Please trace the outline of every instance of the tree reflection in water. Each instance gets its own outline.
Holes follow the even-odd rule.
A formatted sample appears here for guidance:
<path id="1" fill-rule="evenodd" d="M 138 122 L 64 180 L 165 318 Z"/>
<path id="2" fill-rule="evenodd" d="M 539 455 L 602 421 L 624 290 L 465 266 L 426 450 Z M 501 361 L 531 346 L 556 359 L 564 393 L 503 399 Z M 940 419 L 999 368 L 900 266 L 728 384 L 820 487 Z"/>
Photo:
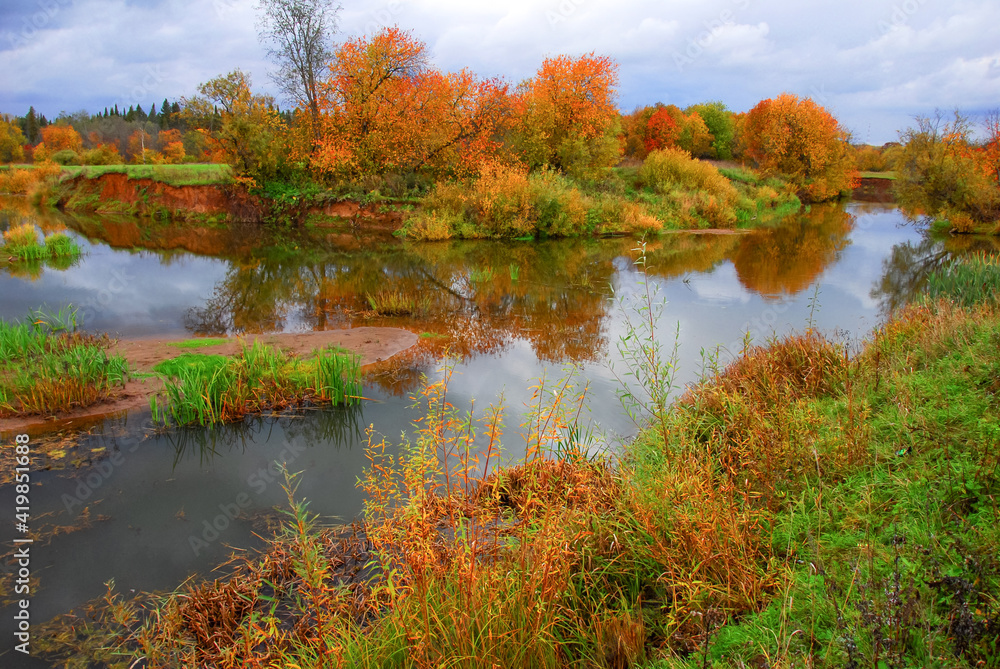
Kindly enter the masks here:
<path id="1" fill-rule="evenodd" d="M 907 242 L 894 246 L 890 256 L 883 261 L 883 273 L 879 283 L 871 290 L 871 297 L 879 302 L 880 313 L 884 316 L 913 301 L 924 292 L 929 275 L 953 258 L 975 253 L 986 253 L 990 255 L 1000 255 L 1000 238 L 966 235 L 950 235 L 939 237 L 926 237 L 918 243 Z"/>

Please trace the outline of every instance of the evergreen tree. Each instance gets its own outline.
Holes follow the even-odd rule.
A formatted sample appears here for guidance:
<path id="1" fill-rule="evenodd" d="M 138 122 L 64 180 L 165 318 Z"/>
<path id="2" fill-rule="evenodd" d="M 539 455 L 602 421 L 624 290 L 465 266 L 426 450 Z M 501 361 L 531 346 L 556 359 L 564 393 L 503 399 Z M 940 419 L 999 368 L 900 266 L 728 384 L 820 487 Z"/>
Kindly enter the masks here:
<path id="1" fill-rule="evenodd" d="M 165 97 L 160 107 L 159 124 L 161 129 L 168 129 L 171 121 L 171 108 L 168 101 Z"/>
<path id="2" fill-rule="evenodd" d="M 148 121 L 152 123 L 157 123 L 158 121 L 157 112 L 155 103 L 151 103 L 150 110 L 148 114 Z"/>
<path id="3" fill-rule="evenodd" d="M 34 144 L 37 142 L 39 131 L 39 123 L 33 106 L 30 106 L 26 116 L 23 129 L 25 137 L 30 144 Z"/>
<path id="4" fill-rule="evenodd" d="M 117 104 L 115 104 L 113 114 L 115 116 L 120 116 L 120 112 L 118 108 Z"/>
<path id="5" fill-rule="evenodd" d="M 137 104 L 135 112 L 135 120 L 141 122 L 145 122 L 148 118 L 146 112 L 142 109 L 141 104 Z"/>
<path id="6" fill-rule="evenodd" d="M 125 115 L 125 120 L 128 122 L 133 122 L 136 118 L 136 113 L 134 107 L 131 104 L 128 110 Z"/>

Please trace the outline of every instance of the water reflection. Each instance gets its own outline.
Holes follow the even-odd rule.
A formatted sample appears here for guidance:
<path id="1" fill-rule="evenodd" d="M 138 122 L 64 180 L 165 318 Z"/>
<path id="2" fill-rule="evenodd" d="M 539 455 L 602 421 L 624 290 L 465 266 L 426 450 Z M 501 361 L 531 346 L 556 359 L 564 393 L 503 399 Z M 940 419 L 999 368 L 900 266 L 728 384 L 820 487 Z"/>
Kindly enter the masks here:
<path id="1" fill-rule="evenodd" d="M 776 299 L 784 295 L 794 295 L 808 288 L 827 266 L 837 261 L 841 253 L 849 243 L 849 235 L 854 226 L 855 216 L 842 206 L 834 204 L 814 205 L 809 212 L 792 218 L 779 227 L 748 236 L 736 251 L 732 258 L 738 276 L 745 287 L 769 299 Z"/>
<path id="2" fill-rule="evenodd" d="M 207 464 L 214 458 L 235 452 L 241 452 L 260 443 L 268 443 L 273 437 L 277 420 L 282 420 L 281 429 L 286 439 L 301 439 L 310 444 L 323 443 L 346 445 L 361 443 L 363 432 L 361 419 L 362 409 L 359 405 L 318 408 L 300 408 L 274 416 L 249 415 L 239 422 L 211 427 L 188 426 L 160 432 L 160 437 L 174 448 L 174 467 L 184 460 L 192 459 L 196 456 L 201 465 Z"/>
<path id="3" fill-rule="evenodd" d="M 949 235 L 943 236 L 926 237 L 917 242 L 907 241 L 894 246 L 889 256 L 883 260 L 883 275 L 870 294 L 879 302 L 881 312 L 886 315 L 912 301 L 924 292 L 929 275 L 954 258 L 969 254 L 984 253 L 995 256 L 1000 254 L 1000 238 L 968 235 Z"/>

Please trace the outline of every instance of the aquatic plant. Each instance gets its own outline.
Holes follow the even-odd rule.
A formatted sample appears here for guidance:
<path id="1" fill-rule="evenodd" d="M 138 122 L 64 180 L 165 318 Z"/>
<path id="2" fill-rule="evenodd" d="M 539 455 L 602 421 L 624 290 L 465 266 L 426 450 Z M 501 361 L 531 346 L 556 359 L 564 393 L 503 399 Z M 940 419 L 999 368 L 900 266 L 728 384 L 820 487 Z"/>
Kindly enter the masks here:
<path id="1" fill-rule="evenodd" d="M 240 420 L 248 413 L 279 409 L 312 401 L 349 405 L 360 400 L 360 369 L 358 356 L 339 349 L 316 350 L 310 359 L 303 360 L 256 341 L 234 356 L 211 355 L 188 353 L 162 362 L 152 368 L 166 380 L 161 396 L 150 399 L 154 422 L 165 425 L 210 424 Z"/>
<path id="2" fill-rule="evenodd" d="M 954 260 L 945 266 L 934 271 L 927 278 L 927 299 L 933 301 L 943 298 L 954 301 L 966 307 L 989 301 L 1000 300 L 1000 262 L 996 256 L 980 253 Z"/>
<path id="3" fill-rule="evenodd" d="M 397 290 L 389 290 L 383 289 L 373 293 L 367 293 L 366 298 L 372 310 L 379 315 L 390 316 L 398 316 L 409 315 L 417 311 L 417 305 L 416 301 L 402 292 Z"/>
<path id="4" fill-rule="evenodd" d="M 43 245 L 39 243 L 37 230 L 33 223 L 25 222 L 6 230 L 3 234 L 4 240 L 3 250 L 18 260 L 37 260 L 45 257 L 46 253 Z"/>

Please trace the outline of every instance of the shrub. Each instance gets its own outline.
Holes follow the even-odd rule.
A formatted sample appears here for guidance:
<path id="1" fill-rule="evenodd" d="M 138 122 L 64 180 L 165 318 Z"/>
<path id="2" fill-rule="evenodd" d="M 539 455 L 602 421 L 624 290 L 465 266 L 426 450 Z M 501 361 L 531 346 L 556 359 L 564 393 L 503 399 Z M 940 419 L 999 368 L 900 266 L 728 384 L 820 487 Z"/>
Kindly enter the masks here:
<path id="1" fill-rule="evenodd" d="M 16 194 L 25 194 L 29 192 L 38 181 L 38 176 L 36 170 L 20 169 L 12 169 L 0 173 L 0 192 Z"/>
<path id="2" fill-rule="evenodd" d="M 715 227 L 732 227 L 736 220 L 735 207 L 739 200 L 739 194 L 733 185 L 712 165 L 692 158 L 684 151 L 677 149 L 665 149 L 650 153 L 639 172 L 640 181 L 660 195 L 677 194 L 682 219 L 691 216 L 700 217 Z"/>
<path id="3" fill-rule="evenodd" d="M 81 163 L 80 154 L 70 149 L 63 149 L 52 154 L 49 157 L 52 161 L 60 165 L 80 165 Z"/>
<path id="4" fill-rule="evenodd" d="M 83 152 L 80 158 L 80 164 L 85 165 L 114 165 L 123 164 L 123 160 L 116 147 L 110 144 L 101 144 L 96 147 Z"/>

